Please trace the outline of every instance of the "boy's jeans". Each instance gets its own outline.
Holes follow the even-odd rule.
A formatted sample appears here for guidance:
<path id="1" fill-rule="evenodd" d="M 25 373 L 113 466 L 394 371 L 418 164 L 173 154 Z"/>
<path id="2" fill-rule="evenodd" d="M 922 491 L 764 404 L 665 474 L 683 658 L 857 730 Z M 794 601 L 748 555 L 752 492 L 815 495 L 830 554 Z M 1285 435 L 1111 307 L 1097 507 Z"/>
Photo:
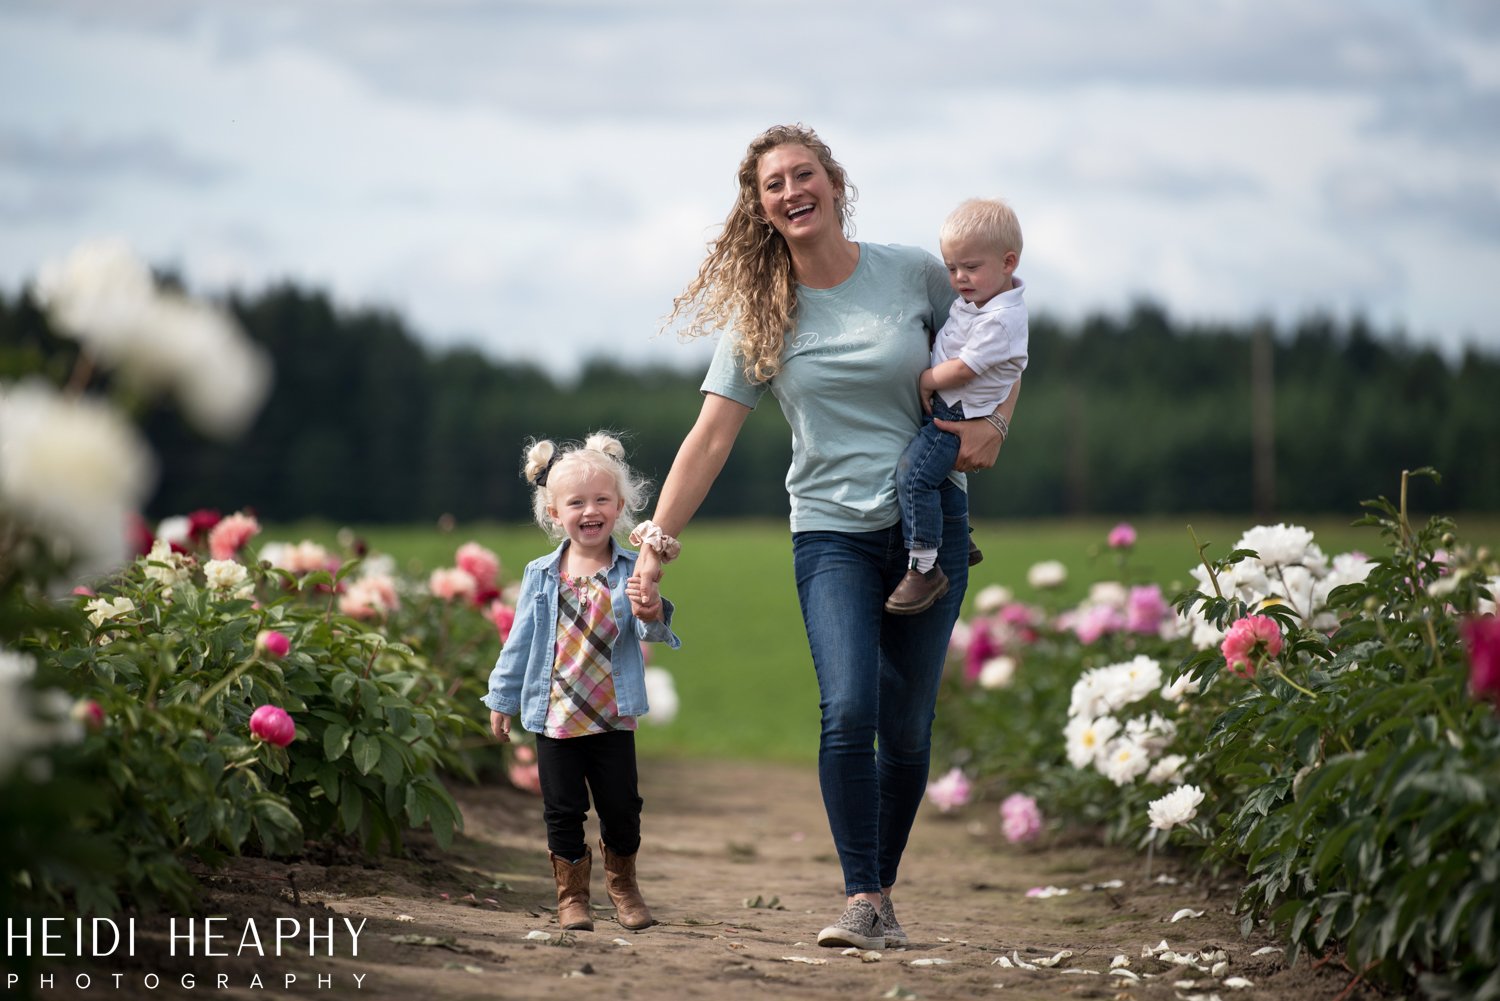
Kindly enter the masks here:
<path id="1" fill-rule="evenodd" d="M 966 418 L 961 403 L 950 408 L 938 394 L 933 394 L 931 415 L 924 415 L 921 427 L 905 449 L 898 463 L 896 485 L 901 512 L 903 540 L 908 549 L 939 549 L 943 536 L 943 516 L 938 491 L 952 470 L 961 444 L 957 435 L 940 430 L 932 421 L 937 419 L 958 421 Z"/>

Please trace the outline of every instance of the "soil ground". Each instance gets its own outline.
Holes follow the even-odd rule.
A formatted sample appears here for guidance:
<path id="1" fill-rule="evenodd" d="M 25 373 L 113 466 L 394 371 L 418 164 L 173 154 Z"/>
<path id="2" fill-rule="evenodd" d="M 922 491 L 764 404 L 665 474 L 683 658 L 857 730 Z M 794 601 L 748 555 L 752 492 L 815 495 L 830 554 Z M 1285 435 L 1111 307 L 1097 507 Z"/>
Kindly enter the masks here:
<path id="1" fill-rule="evenodd" d="M 160 919 L 144 919 L 136 957 L 93 967 L 90 989 L 78 990 L 76 967 L 58 967 L 54 986 L 34 991 L 38 998 L 105 997 L 452 999 L 576 999 L 586 995 L 624 999 L 1073 998 L 1280 1001 L 1336 998 L 1354 978 L 1338 961 L 1316 967 L 1303 957 L 1290 967 L 1268 934 L 1241 938 L 1232 887 L 1210 885 L 1158 858 L 1151 874 L 1142 855 L 1076 840 L 1013 848 L 1000 837 L 994 804 L 979 804 L 945 816 L 923 804 L 894 898 L 911 947 L 862 956 L 817 947 L 815 935 L 843 909 L 838 868 L 812 769 L 780 765 L 646 760 L 642 768 L 645 840 L 639 858 L 640 884 L 660 924 L 635 934 L 615 923 L 595 858 L 595 932 L 560 934 L 538 798 L 503 785 L 456 789 L 467 829 L 448 852 L 419 836 L 406 859 L 368 858 L 329 848 L 293 862 L 242 859 L 206 881 L 205 915 L 223 915 L 229 958 L 170 957 Z M 324 922 L 365 921 L 356 956 L 343 933 L 319 955 L 233 956 L 248 920 L 269 940 L 277 919 Z M 1165 940 L 1176 954 L 1195 953 L 1203 970 L 1141 955 Z M 1108 972 L 1117 955 L 1140 980 Z M 1027 898 L 1029 888 L 1066 888 L 1067 894 Z M 1055 967 L 1020 968 L 1068 951 Z M 1360 984 L 1348 997 L 1377 997 Z M 1202 915 L 1170 920 L 1183 909 Z"/>

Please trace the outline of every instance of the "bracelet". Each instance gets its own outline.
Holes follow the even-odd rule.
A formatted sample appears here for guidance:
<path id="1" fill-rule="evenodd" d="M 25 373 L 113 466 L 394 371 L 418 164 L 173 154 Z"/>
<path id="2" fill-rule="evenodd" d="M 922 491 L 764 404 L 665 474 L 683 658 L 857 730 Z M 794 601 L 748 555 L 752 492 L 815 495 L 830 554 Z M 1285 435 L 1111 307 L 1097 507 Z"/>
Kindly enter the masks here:
<path id="1" fill-rule="evenodd" d="M 991 414 L 985 415 L 985 419 L 1001 434 L 1002 444 L 1008 436 L 1009 430 L 1009 424 L 1005 417 L 997 412 L 992 412 Z"/>
<path id="2" fill-rule="evenodd" d="M 651 521 L 645 521 L 638 524 L 629 535 L 629 540 L 638 547 L 648 547 L 657 552 L 663 564 L 671 562 L 677 558 L 680 553 L 680 544 L 677 539 L 664 533 L 660 527 Z"/>

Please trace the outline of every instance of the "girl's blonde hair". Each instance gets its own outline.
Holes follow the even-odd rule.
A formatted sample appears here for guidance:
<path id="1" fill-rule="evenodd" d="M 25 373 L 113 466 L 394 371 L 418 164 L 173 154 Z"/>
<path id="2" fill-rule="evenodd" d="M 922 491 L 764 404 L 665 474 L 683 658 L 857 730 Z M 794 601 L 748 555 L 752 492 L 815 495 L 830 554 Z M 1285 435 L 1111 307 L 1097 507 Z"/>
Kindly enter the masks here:
<path id="1" fill-rule="evenodd" d="M 1002 200 L 972 198 L 963 202 L 948 215 L 940 231 L 940 244 L 944 247 L 969 239 L 976 239 L 1002 254 L 1013 251 L 1019 256 L 1023 248 L 1022 233 L 1018 218 L 1008 203 Z"/>
<path id="2" fill-rule="evenodd" d="M 533 486 L 533 512 L 536 523 L 552 538 L 560 541 L 565 535 L 561 527 L 548 515 L 548 508 L 553 506 L 553 486 L 557 477 L 600 472 L 613 477 L 616 491 L 624 503 L 615 525 L 615 536 L 627 536 L 637 523 L 647 501 L 650 484 L 626 463 L 624 445 L 613 432 L 602 430 L 589 435 L 583 443 L 566 443 L 560 447 L 550 439 L 533 440 L 523 452 L 523 478 Z"/>
<path id="3" fill-rule="evenodd" d="M 737 174 L 739 189 L 736 201 L 693 282 L 675 300 L 665 325 L 684 317 L 683 336 L 703 336 L 721 329 L 735 329 L 747 377 L 759 383 L 776 375 L 797 303 L 790 255 L 784 238 L 765 217 L 761 207 L 758 173 L 760 159 L 767 153 L 783 145 L 801 145 L 813 153 L 828 176 L 834 195 L 836 213 L 846 236 L 852 236 L 852 202 L 858 197 L 842 166 L 833 158 L 830 148 L 811 129 L 799 124 L 772 127 L 751 141 Z"/>

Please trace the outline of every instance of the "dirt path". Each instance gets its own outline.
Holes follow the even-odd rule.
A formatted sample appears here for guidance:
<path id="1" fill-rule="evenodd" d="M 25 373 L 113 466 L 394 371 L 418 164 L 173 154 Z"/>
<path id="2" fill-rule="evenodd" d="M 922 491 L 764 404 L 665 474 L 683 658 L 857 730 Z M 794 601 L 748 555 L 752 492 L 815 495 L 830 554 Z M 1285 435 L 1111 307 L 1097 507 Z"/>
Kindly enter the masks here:
<path id="1" fill-rule="evenodd" d="M 231 948 L 248 916 L 266 930 L 279 918 L 366 919 L 356 958 L 342 937 L 324 958 L 176 960 L 160 955 L 132 960 L 125 988 L 153 970 L 163 979 L 159 990 L 66 992 L 66 983 L 37 996 L 286 997 L 578 999 L 585 993 L 627 999 L 1068 997 L 1134 999 L 1332 999 L 1351 978 L 1337 963 L 1315 972 L 1304 958 L 1288 970 L 1279 951 L 1253 956 L 1270 938 L 1241 939 L 1229 889 L 1149 879 L 1140 856 L 1081 844 L 1014 849 L 1001 840 L 992 803 L 949 817 L 923 806 L 895 899 L 913 945 L 874 957 L 848 956 L 814 945 L 816 932 L 841 910 L 837 865 L 812 770 L 782 766 L 644 761 L 645 840 L 639 861 L 643 889 L 661 925 L 636 935 L 619 929 L 595 871 L 596 932 L 558 935 L 538 799 L 505 787 L 458 790 L 468 831 L 448 854 L 422 841 L 415 860 L 306 859 L 290 865 L 243 859 L 213 885 L 209 913 L 229 915 Z M 1218 975 L 1141 956 L 1164 939 L 1178 953 L 1223 950 L 1228 967 Z M 1073 952 L 1054 968 L 1007 968 L 996 961 L 1035 962 L 1064 950 Z M 1139 981 L 1107 973 L 1116 955 L 1124 955 Z M 1071 891 L 1051 898 L 1027 898 L 1027 889 L 1051 885 Z M 1237 990 L 1222 981 L 1238 975 L 1254 985 Z M 197 973 L 192 991 L 180 985 L 183 970 Z M 1183 908 L 1204 914 L 1171 923 Z"/>

